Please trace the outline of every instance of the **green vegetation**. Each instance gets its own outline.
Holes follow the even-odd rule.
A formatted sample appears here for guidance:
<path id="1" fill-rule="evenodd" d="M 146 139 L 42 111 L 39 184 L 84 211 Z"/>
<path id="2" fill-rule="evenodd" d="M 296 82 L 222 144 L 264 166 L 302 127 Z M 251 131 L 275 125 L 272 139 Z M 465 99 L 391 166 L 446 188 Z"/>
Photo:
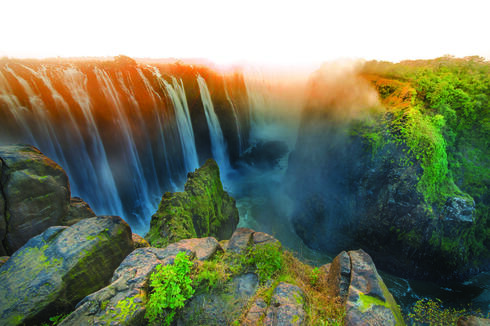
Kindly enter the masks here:
<path id="1" fill-rule="evenodd" d="M 69 314 L 60 314 L 49 318 L 50 323 L 42 323 L 41 326 L 55 326 L 61 323 L 68 315 Z"/>
<path id="2" fill-rule="evenodd" d="M 249 249 L 245 256 L 243 258 L 243 263 L 246 265 L 250 265 L 255 266 L 257 274 L 262 283 L 270 280 L 273 276 L 277 276 L 281 270 L 283 266 L 283 259 L 280 245 L 275 243 L 270 244 L 256 245 Z"/>
<path id="3" fill-rule="evenodd" d="M 438 326 L 451 326 L 455 325 L 460 317 L 473 315 L 479 317 L 484 317 L 480 311 L 471 311 L 467 309 L 444 308 L 441 301 L 437 299 L 436 300 L 426 299 L 422 299 L 417 301 L 408 316 L 412 322 L 419 324 L 424 324 Z"/>
<path id="4" fill-rule="evenodd" d="M 458 261 L 478 263 L 478 259 L 489 255 L 490 241 L 490 198 L 488 189 L 490 185 L 490 107 L 490 63 L 479 57 L 470 57 L 459 59 L 450 56 L 431 60 L 406 61 L 395 64 L 387 62 L 370 61 L 365 64 L 362 73 L 377 89 L 381 100 L 386 109 L 384 116 L 355 129 L 371 146 L 373 157 L 379 153 L 385 153 L 395 145 L 402 153 L 399 164 L 410 166 L 415 165 L 421 167 L 422 173 L 418 174 L 417 190 L 425 197 L 426 210 L 435 220 L 442 215 L 442 209 L 448 197 L 457 197 L 469 202 L 475 201 L 474 224 L 447 239 L 441 234 L 437 234 L 432 237 L 431 244 L 439 244 L 441 250 L 447 254 L 448 260 L 456 257 Z"/>
<path id="5" fill-rule="evenodd" d="M 150 284 L 152 291 L 146 306 L 147 310 L 145 316 L 151 324 L 156 324 L 161 321 L 166 325 L 170 325 L 175 315 L 177 309 L 184 307 L 185 303 L 194 293 L 190 276 L 192 263 L 184 252 L 180 252 L 176 257 L 173 265 L 158 265 L 155 271 L 150 278 Z"/>

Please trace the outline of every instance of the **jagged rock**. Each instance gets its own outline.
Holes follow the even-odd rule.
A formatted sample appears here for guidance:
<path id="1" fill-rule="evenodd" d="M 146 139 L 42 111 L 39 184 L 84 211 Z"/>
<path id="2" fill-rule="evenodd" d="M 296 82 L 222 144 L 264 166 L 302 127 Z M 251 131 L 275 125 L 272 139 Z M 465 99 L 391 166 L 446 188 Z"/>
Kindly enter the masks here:
<path id="1" fill-rule="evenodd" d="M 331 269 L 332 263 L 328 263 L 323 265 L 319 267 L 320 273 L 321 273 L 327 276 L 327 280 L 328 279 L 328 275 Z"/>
<path id="2" fill-rule="evenodd" d="M 379 275 L 370 256 L 361 249 L 354 251 L 348 251 L 351 266 L 350 281 L 347 297 L 345 303 L 346 311 L 345 322 L 345 326 L 364 325 L 404 325 L 404 321 L 396 302 Z M 332 263 L 331 273 L 333 273 L 335 264 Z M 344 251 L 341 255 L 345 257 Z"/>
<path id="3" fill-rule="evenodd" d="M 463 316 L 465 317 L 460 317 L 457 322 L 457 326 L 490 326 L 490 319 L 480 318 L 473 316 Z"/>
<path id="4" fill-rule="evenodd" d="M 211 258 L 215 253 L 219 251 L 223 251 L 223 250 L 216 239 L 212 237 L 207 237 L 205 238 L 198 238 L 188 239 L 182 240 L 176 243 L 170 244 L 167 248 L 177 247 L 187 249 L 191 251 L 195 252 L 197 260 L 207 260 Z"/>
<path id="5" fill-rule="evenodd" d="M 10 257 L 8 256 L 1 256 L 0 259 L 0 267 L 6 263 Z"/>
<path id="6" fill-rule="evenodd" d="M 111 284 L 100 290 L 85 297 L 77 306 L 76 310 L 69 315 L 59 326 L 74 325 L 72 326 L 85 325 L 122 325 L 135 326 L 148 324 L 144 317 L 146 311 L 145 304 L 147 300 L 148 283 L 150 276 L 159 264 L 165 265 L 172 264 L 176 255 L 181 251 L 186 252 L 192 259 L 196 253 L 180 246 L 169 246 L 163 249 L 151 247 L 136 249 L 128 256 L 124 260 L 114 273 Z"/>
<path id="7" fill-rule="evenodd" d="M 253 235 L 253 243 L 254 245 L 263 244 L 276 244 L 280 245 L 280 243 L 277 239 L 270 235 L 266 233 L 262 232 L 254 232 Z"/>
<path id="8" fill-rule="evenodd" d="M 212 236 L 220 240 L 229 238 L 235 229 L 239 218 L 235 200 L 224 191 L 219 175 L 219 168 L 215 161 L 210 159 L 200 168 L 193 173 L 189 173 L 184 192 L 168 193 L 164 194 L 157 211 L 152 217 L 149 231 L 146 238 L 152 246 L 163 247 L 170 243 L 176 242 L 183 239 Z"/>
<path id="9" fill-rule="evenodd" d="M 279 325 L 306 325 L 306 314 L 304 309 L 305 299 L 303 291 L 298 287 L 281 281 L 274 290 L 264 323 L 264 325 L 278 326 Z"/>
<path id="10" fill-rule="evenodd" d="M 134 244 L 134 249 L 150 247 L 150 244 L 144 238 L 137 234 L 133 233 L 132 235 L 132 239 Z"/>
<path id="11" fill-rule="evenodd" d="M 451 197 L 447 199 L 447 200 L 443 209 L 443 213 L 442 214 L 445 220 L 448 221 L 466 222 L 471 223 L 473 222 L 473 216 L 475 209 L 475 203 L 473 199 L 467 199 L 460 197 Z"/>
<path id="12" fill-rule="evenodd" d="M 226 249 L 231 252 L 240 253 L 245 252 L 248 247 L 252 244 L 252 238 L 255 231 L 247 228 L 239 228 L 235 230 L 235 231 L 229 241 Z"/>
<path id="13" fill-rule="evenodd" d="M 329 267 L 329 271 L 327 277 L 327 281 L 332 292 L 331 293 L 332 296 L 341 298 L 341 300 L 345 301 L 347 296 L 350 282 L 351 274 L 351 264 L 350 257 L 344 250 L 338 255 L 336 256 Z"/>
<path id="14" fill-rule="evenodd" d="M 69 311 L 81 299 L 87 295 L 103 287 L 109 280 L 114 270 L 133 248 L 131 237 L 131 230 L 128 224 L 118 217 L 112 216 L 85 219 L 70 227 L 58 226 L 49 228 L 41 234 L 31 239 L 10 258 L 0 269 L 0 277 L 2 284 L 0 291 L 0 325 L 14 325 L 39 323 L 60 312 Z"/>
<path id="15" fill-rule="evenodd" d="M 255 293 L 258 287 L 259 283 L 257 275 L 252 273 L 247 273 L 234 278 L 222 289 L 213 290 L 213 291 L 199 294 L 192 298 L 186 307 L 176 324 L 180 326 L 189 325 L 214 325 L 218 326 L 225 325 L 230 325 L 240 317 L 241 313 L 248 301 Z"/>
<path id="16" fill-rule="evenodd" d="M 88 218 L 95 217 L 96 215 L 88 204 L 82 199 L 78 197 L 72 197 L 70 200 L 70 205 L 69 205 L 67 214 L 63 217 L 62 225 L 70 226 L 77 223 L 83 219 Z"/>
<path id="17" fill-rule="evenodd" d="M 248 311 L 244 319 L 241 324 L 243 326 L 253 326 L 260 325 L 260 321 L 265 317 L 267 310 L 267 303 L 261 298 L 257 298 L 252 305 Z"/>
<path id="18" fill-rule="evenodd" d="M 1 187 L 7 209 L 5 213 L 6 228 L 7 232 L 4 239 L 5 251 L 10 254 L 14 252 L 22 246 L 32 237 L 42 232 L 50 226 L 60 225 L 67 212 L 70 199 L 70 191 L 67 175 L 60 166 L 32 146 L 22 145 L 0 146 L 0 158 L 2 174 Z"/>

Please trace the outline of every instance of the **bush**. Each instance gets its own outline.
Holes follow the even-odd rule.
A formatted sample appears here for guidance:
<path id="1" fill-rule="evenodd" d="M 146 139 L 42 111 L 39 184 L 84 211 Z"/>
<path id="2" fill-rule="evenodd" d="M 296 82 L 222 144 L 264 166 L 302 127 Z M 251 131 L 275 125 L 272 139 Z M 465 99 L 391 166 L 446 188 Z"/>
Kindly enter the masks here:
<path id="1" fill-rule="evenodd" d="M 283 265 L 283 259 L 281 250 L 279 244 L 265 244 L 252 247 L 244 257 L 244 264 L 249 265 L 253 265 L 257 268 L 257 273 L 261 281 L 264 282 L 270 279 L 278 273 L 282 269 Z"/>
<path id="2" fill-rule="evenodd" d="M 175 310 L 184 307 L 185 303 L 194 293 L 190 276 L 191 268 L 193 264 L 184 252 L 179 252 L 176 257 L 173 265 L 158 265 L 155 271 L 150 278 L 150 285 L 152 289 L 146 308 L 146 312 L 145 316 L 151 324 L 163 319 L 164 325 L 170 325 L 175 315 Z"/>

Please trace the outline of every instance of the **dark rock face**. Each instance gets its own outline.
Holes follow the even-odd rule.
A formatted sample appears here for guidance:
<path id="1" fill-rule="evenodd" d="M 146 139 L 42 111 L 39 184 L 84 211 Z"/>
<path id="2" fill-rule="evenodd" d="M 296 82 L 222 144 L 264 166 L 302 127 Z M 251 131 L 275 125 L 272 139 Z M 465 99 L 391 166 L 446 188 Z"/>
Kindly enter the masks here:
<path id="1" fill-rule="evenodd" d="M 260 142 L 255 145 L 244 153 L 241 157 L 243 161 L 250 165 L 262 167 L 267 168 L 271 168 L 277 165 L 280 159 L 286 155 L 289 150 L 287 144 L 281 141 L 269 141 L 265 142 Z"/>
<path id="2" fill-rule="evenodd" d="M 220 240 L 229 238 L 235 229 L 238 222 L 239 217 L 235 202 L 223 189 L 219 175 L 219 168 L 215 161 L 210 159 L 200 168 L 193 173 L 189 173 L 184 192 L 172 193 L 165 193 L 157 211 L 152 217 L 149 231 L 146 238 L 152 246 L 161 247 L 180 240 L 190 238 L 213 236 Z"/>
<path id="3" fill-rule="evenodd" d="M 361 249 L 355 251 L 341 252 L 333 261 L 329 269 L 328 280 L 330 287 L 336 289 L 334 294 L 339 295 L 346 308 L 345 325 L 404 325 L 404 321 L 396 302 L 379 275 L 369 255 Z"/>
<path id="4" fill-rule="evenodd" d="M 70 198 L 70 188 L 67 175 L 61 167 L 32 146 L 24 145 L 0 146 L 0 254 L 11 254 L 21 247 L 32 237 L 41 233 L 49 227 L 57 225 L 72 225 L 83 219 L 96 216 L 89 205 L 79 198 Z"/>
<path id="5" fill-rule="evenodd" d="M 137 249 L 127 256 L 114 273 L 111 284 L 100 290 L 85 297 L 77 306 L 76 310 L 69 315 L 60 325 L 71 325 L 75 326 L 82 325 L 103 325 L 112 324 L 132 326 L 133 325 L 148 325 L 144 317 L 146 311 L 145 304 L 147 300 L 148 283 L 150 276 L 159 264 L 165 265 L 172 264 L 176 255 L 182 251 L 186 252 L 192 259 L 196 253 L 178 245 L 168 247 L 163 249 L 150 247 Z"/>
<path id="6" fill-rule="evenodd" d="M 1 185 L 5 210 L 2 219 L 7 229 L 0 230 L 0 234 L 5 234 L 3 240 L 4 251 L 11 254 L 22 246 L 32 237 L 42 232 L 50 226 L 61 225 L 63 217 L 67 214 L 70 198 L 70 192 L 67 175 L 61 167 L 33 147 L 20 145 L 18 146 L 4 146 L 0 148 L 1 168 L 2 172 Z"/>
<path id="7" fill-rule="evenodd" d="M 14 325 L 38 323 L 46 320 L 50 317 L 63 311 L 69 311 L 80 299 L 104 286 L 109 280 L 114 270 L 133 248 L 131 237 L 131 230 L 128 224 L 118 217 L 109 216 L 86 219 L 70 227 L 57 226 L 48 228 L 45 232 L 31 239 L 8 260 L 0 269 L 0 276 L 2 283 L 0 290 L 0 325 Z"/>

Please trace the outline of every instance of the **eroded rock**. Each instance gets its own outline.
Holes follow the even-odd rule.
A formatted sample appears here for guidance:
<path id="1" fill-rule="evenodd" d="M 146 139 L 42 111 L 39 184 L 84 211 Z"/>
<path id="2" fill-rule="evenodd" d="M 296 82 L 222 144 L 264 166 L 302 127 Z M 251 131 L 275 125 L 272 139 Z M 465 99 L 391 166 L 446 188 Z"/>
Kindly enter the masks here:
<path id="1" fill-rule="evenodd" d="M 281 325 L 306 325 L 306 314 L 304 309 L 305 301 L 304 292 L 298 287 L 281 281 L 274 290 L 264 323 L 264 325 L 278 326 Z"/>

